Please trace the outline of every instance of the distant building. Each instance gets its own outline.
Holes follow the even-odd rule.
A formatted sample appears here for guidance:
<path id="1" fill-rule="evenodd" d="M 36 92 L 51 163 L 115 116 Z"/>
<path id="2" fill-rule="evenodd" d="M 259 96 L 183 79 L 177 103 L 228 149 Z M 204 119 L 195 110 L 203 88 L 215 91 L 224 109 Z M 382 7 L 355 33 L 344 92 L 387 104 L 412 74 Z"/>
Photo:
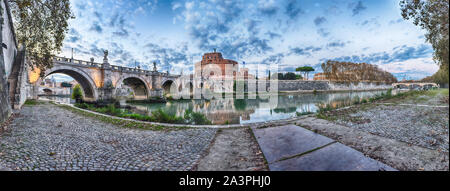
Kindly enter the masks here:
<path id="1" fill-rule="evenodd" d="M 73 80 L 67 83 L 73 84 L 72 85 L 72 87 L 74 87 L 79 83 L 77 81 Z"/>
<path id="2" fill-rule="evenodd" d="M 244 76 L 245 79 L 250 78 L 254 78 L 254 76 L 250 74 L 248 68 L 239 68 L 239 63 L 233 60 L 229 59 L 224 59 L 221 53 L 220 52 L 216 52 L 215 48 L 213 52 L 204 54 L 201 61 L 196 63 L 194 67 L 194 72 L 196 75 L 203 76 L 208 76 L 211 78 L 220 78 L 231 77 L 235 78 L 237 74 L 238 75 Z M 220 69 L 220 73 L 214 73 L 214 71 L 212 71 L 208 74 L 203 74 L 202 71 L 204 71 L 205 67 L 209 66 L 213 64 L 215 68 L 216 67 Z M 229 68 L 233 71 L 229 71 L 228 75 L 226 72 L 226 68 Z"/>
<path id="3" fill-rule="evenodd" d="M 209 75 L 211 78 L 224 77 L 226 76 L 225 70 L 228 64 L 228 67 L 233 69 L 234 70 L 230 73 L 234 76 L 236 76 L 236 75 L 239 70 L 239 66 L 237 62 L 233 60 L 223 58 L 221 53 L 214 50 L 214 52 L 210 53 L 205 53 L 202 58 L 201 62 L 195 64 L 195 74 L 203 76 L 207 75 L 208 74 L 203 74 L 202 72 L 205 68 L 206 67 L 210 65 L 214 65 L 221 69 L 221 74 L 215 73 L 213 72 L 215 71 L 211 71 Z"/>
<path id="4" fill-rule="evenodd" d="M 327 80 L 327 78 L 325 74 L 323 73 L 316 73 L 314 76 L 313 80 L 320 80 L 318 81 L 323 80 Z"/>
<path id="5" fill-rule="evenodd" d="M 57 87 L 57 83 L 53 76 L 51 77 L 53 78 L 46 78 L 43 83 L 44 83 L 43 86 L 50 87 Z"/>

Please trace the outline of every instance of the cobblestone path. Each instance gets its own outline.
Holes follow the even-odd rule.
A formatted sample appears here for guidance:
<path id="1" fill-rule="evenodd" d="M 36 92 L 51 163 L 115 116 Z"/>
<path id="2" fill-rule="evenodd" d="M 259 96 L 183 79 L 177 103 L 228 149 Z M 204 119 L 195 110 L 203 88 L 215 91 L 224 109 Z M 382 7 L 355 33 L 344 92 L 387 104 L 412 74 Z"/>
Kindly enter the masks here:
<path id="1" fill-rule="evenodd" d="M 173 131 L 156 131 L 122 128 L 78 115 L 57 106 L 46 104 L 45 105 L 27 106 L 22 109 L 20 113 L 0 136 L 0 167 L 12 170 L 87 170 L 91 171 L 104 170 L 190 170 L 195 163 L 199 160 L 203 152 L 207 149 L 217 130 L 204 128 Z"/>

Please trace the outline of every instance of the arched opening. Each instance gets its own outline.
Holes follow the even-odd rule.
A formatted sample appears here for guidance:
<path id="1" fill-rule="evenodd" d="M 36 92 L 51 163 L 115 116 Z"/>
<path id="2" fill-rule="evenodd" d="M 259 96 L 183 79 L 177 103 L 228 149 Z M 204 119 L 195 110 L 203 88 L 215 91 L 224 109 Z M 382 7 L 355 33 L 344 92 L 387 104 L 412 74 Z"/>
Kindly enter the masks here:
<path id="1" fill-rule="evenodd" d="M 124 79 L 117 85 L 116 94 L 116 96 L 121 97 L 126 97 L 135 99 L 140 100 L 147 99 L 148 97 L 148 88 L 145 82 L 141 79 L 137 77 L 128 77 Z"/>
<path id="2" fill-rule="evenodd" d="M 423 84 L 423 89 L 426 90 L 432 89 L 434 87 L 433 84 L 425 84 L 424 86 Z"/>
<path id="3" fill-rule="evenodd" d="M 189 99 L 193 98 L 193 94 L 194 88 L 193 83 L 189 81 L 189 82 L 184 83 L 184 86 L 180 85 L 179 86 L 178 92 L 180 92 L 182 96 L 183 99 Z"/>
<path id="4" fill-rule="evenodd" d="M 185 87 L 189 87 L 189 92 L 192 96 L 193 92 L 194 87 L 192 82 L 188 82 L 187 86 Z"/>
<path id="5" fill-rule="evenodd" d="M 398 89 L 409 89 L 409 87 L 408 86 L 403 84 L 400 84 L 395 87 Z"/>
<path id="6" fill-rule="evenodd" d="M 64 74 L 70 77 L 78 83 L 81 87 L 83 91 L 83 95 L 84 99 L 89 100 L 95 100 L 96 98 L 94 86 L 94 84 L 82 74 L 76 71 L 68 69 L 59 69 L 51 71 L 46 75 L 45 75 L 44 79 L 49 76 L 55 74 Z"/>
<path id="7" fill-rule="evenodd" d="M 53 91 L 47 88 L 45 89 L 43 89 L 44 95 L 53 95 Z"/>
<path id="8" fill-rule="evenodd" d="M 174 82 L 172 80 L 168 80 L 166 81 L 162 84 L 163 94 L 163 95 L 168 96 L 170 96 L 170 89 L 172 85 Z"/>

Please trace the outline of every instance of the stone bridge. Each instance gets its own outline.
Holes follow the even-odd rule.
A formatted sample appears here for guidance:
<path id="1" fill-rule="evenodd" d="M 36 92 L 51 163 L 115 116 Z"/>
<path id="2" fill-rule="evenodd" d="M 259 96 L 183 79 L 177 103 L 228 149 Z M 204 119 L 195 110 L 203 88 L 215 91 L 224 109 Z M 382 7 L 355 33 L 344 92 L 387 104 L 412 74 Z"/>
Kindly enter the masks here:
<path id="1" fill-rule="evenodd" d="M 48 75 L 59 73 L 68 75 L 77 81 L 82 88 L 84 95 L 84 99 L 88 101 L 107 100 L 113 98 L 118 98 L 124 96 L 132 96 L 136 99 L 146 99 L 155 96 L 162 96 L 164 92 L 180 75 L 170 75 L 166 73 L 157 72 L 155 63 L 152 71 L 139 69 L 112 65 L 108 64 L 107 53 L 106 51 L 103 63 L 95 63 L 93 59 L 90 61 L 85 61 L 61 57 L 53 57 L 53 67 L 46 70 L 44 75 L 40 75 L 40 70 L 38 69 L 28 71 L 29 75 L 29 81 L 32 85 L 32 97 L 37 98 L 39 91 L 39 85 Z"/>
<path id="2" fill-rule="evenodd" d="M 394 83 L 393 82 L 392 87 L 399 89 L 412 89 L 417 88 L 426 89 L 435 88 L 439 88 L 439 85 L 435 83 L 429 83 L 411 82 L 402 82 L 398 83 Z"/>
<path id="3" fill-rule="evenodd" d="M 39 86 L 38 94 L 39 96 L 44 95 L 70 95 L 71 93 L 70 88 L 66 87 L 65 88 L 57 87 L 51 87 Z"/>

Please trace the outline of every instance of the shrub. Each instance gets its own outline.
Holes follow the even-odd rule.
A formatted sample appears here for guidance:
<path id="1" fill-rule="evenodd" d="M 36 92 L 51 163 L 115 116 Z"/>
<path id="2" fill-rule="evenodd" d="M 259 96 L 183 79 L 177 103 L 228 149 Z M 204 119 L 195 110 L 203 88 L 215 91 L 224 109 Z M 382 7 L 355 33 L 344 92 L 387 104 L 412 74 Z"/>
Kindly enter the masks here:
<path id="1" fill-rule="evenodd" d="M 76 103 L 75 106 L 76 107 L 84 109 L 90 109 L 88 108 L 93 107 L 86 103 Z"/>
<path id="2" fill-rule="evenodd" d="M 296 112 L 296 116 L 302 116 L 306 115 L 313 114 L 313 112 Z"/>
<path id="3" fill-rule="evenodd" d="M 201 113 L 197 112 L 193 112 L 193 111 L 189 109 L 190 110 L 186 110 L 184 116 L 185 122 L 189 124 L 202 125 L 208 125 L 212 124 L 211 121 L 206 118 L 206 116 Z"/>
<path id="4" fill-rule="evenodd" d="M 115 116 L 119 116 L 123 114 L 124 112 L 120 109 L 115 107 L 114 104 L 110 104 L 105 107 L 93 108 L 93 110 L 100 113 L 104 113 Z"/>
<path id="5" fill-rule="evenodd" d="M 38 101 L 33 99 L 27 99 L 24 104 L 25 105 L 37 105 L 38 103 Z"/>
<path id="6" fill-rule="evenodd" d="M 144 121 L 152 121 L 152 118 L 151 117 L 147 115 L 143 115 L 135 113 L 129 113 L 125 114 L 122 114 L 120 117 L 128 118 L 133 119 Z"/>
<path id="7" fill-rule="evenodd" d="M 211 120 L 210 122 L 206 117 L 206 116 L 201 113 L 197 112 L 192 112 L 191 115 L 191 121 L 188 123 L 192 123 L 198 125 L 207 125 L 211 124 Z"/>
<path id="8" fill-rule="evenodd" d="M 152 116 L 152 119 L 155 121 L 165 123 L 172 123 L 181 124 L 185 121 L 184 120 L 182 117 L 178 117 L 175 115 L 171 115 L 165 112 L 161 109 L 158 109 L 158 110 L 151 112 Z"/>
<path id="9" fill-rule="evenodd" d="M 385 97 L 385 98 L 389 98 L 387 99 L 392 98 L 392 89 L 389 89 L 386 94 Z"/>
<path id="10" fill-rule="evenodd" d="M 80 86 L 78 83 L 73 89 L 72 95 L 72 99 L 79 100 L 83 99 L 82 91 Z"/>
<path id="11" fill-rule="evenodd" d="M 326 104 L 326 106 L 324 107 L 320 107 L 318 112 L 321 113 L 331 111 L 333 109 L 330 104 Z"/>

